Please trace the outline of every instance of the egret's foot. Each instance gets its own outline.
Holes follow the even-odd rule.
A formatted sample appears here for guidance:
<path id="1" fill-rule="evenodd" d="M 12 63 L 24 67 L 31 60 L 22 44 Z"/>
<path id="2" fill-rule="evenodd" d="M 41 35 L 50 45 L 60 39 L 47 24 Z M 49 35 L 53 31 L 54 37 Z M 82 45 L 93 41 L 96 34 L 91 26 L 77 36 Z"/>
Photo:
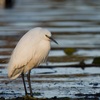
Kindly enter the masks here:
<path id="1" fill-rule="evenodd" d="M 26 91 L 25 93 L 25 96 L 29 95 Z"/>
<path id="2" fill-rule="evenodd" d="M 25 96 L 31 97 L 29 96 L 33 97 L 33 93 L 25 93 Z"/>
<path id="3" fill-rule="evenodd" d="M 25 95 L 24 98 L 26 100 L 32 100 L 33 98 L 33 97 L 29 95 Z"/>
<path id="4" fill-rule="evenodd" d="M 33 93 L 30 93 L 30 96 L 33 97 Z"/>

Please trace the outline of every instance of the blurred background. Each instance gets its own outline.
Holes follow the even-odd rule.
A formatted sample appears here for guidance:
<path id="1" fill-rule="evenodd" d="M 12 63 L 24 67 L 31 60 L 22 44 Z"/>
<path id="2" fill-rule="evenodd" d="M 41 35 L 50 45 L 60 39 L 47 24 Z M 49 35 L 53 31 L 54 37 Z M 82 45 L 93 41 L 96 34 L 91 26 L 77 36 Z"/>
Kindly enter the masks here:
<path id="1" fill-rule="evenodd" d="M 7 77 L 7 72 L 6 67 L 12 51 L 16 44 L 23 34 L 24 34 L 29 30 L 35 27 L 42 27 L 46 28 L 51 31 L 54 37 L 57 41 L 59 45 L 52 43 L 52 49 L 49 55 L 48 60 L 48 67 L 45 63 L 41 64 L 40 68 L 34 69 L 33 69 L 31 74 L 32 86 L 34 92 L 34 96 L 39 97 L 46 97 L 50 98 L 55 96 L 58 97 L 75 97 L 80 96 L 79 94 L 92 94 L 92 96 L 100 92 L 100 66 L 99 68 L 100 62 L 100 57 L 99 59 L 100 53 L 100 0 L 0 0 L 0 81 L 0 97 L 2 96 L 6 98 L 10 97 L 10 98 L 24 95 L 24 90 L 21 78 L 20 77 L 13 81 L 14 82 L 9 82 L 9 79 Z M 95 62 L 94 60 L 95 57 Z"/>

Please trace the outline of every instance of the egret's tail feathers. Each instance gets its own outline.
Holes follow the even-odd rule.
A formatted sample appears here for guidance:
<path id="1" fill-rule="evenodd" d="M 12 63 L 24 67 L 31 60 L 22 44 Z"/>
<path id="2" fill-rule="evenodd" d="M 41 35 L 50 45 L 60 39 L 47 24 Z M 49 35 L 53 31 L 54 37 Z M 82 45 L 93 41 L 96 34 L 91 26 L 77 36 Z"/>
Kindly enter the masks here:
<path id="1" fill-rule="evenodd" d="M 21 73 L 18 74 L 14 76 L 9 76 L 8 74 L 8 77 L 12 80 L 17 78 Z"/>
<path id="2" fill-rule="evenodd" d="M 17 78 L 23 71 L 23 67 L 21 68 L 17 68 L 13 71 L 8 71 L 8 77 L 12 80 Z"/>

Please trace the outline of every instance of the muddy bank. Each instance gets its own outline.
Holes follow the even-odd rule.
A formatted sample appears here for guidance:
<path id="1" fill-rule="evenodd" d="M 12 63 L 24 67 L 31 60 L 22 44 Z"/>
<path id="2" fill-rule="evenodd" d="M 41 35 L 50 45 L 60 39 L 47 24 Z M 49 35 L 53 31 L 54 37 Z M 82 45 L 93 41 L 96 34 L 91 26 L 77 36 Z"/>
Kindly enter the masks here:
<path id="1" fill-rule="evenodd" d="M 96 94 L 92 96 L 91 96 L 87 94 L 83 94 L 85 96 L 81 98 L 80 97 L 82 94 L 77 94 L 80 95 L 78 98 L 73 98 L 63 97 L 57 98 L 56 96 L 52 98 L 35 98 L 27 96 L 23 97 L 18 97 L 10 99 L 6 99 L 3 97 L 0 98 L 0 100 L 99 100 L 100 96 L 100 94 Z M 98 97 L 98 95 L 99 95 L 99 96 Z"/>

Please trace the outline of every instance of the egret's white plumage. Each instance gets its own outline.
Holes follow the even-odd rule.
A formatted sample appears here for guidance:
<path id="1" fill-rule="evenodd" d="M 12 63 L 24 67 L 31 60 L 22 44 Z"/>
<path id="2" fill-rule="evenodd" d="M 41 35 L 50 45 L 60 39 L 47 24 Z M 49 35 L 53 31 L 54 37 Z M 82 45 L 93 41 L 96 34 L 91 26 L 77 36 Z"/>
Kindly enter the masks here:
<path id="1" fill-rule="evenodd" d="M 49 52 L 50 48 L 50 39 L 47 37 L 51 37 L 51 33 L 46 29 L 45 29 L 38 27 L 39 28 L 35 28 L 27 32 L 20 40 L 16 46 L 11 56 L 8 66 L 8 75 L 10 79 L 14 79 L 18 77 L 21 73 L 25 73 L 30 70 L 34 67 L 36 67 L 42 62 L 45 60 Z"/>
<path id="2" fill-rule="evenodd" d="M 51 37 L 51 33 L 46 29 L 45 29 L 38 27 L 39 28 L 35 28 L 29 31 L 20 39 L 13 52 L 10 59 L 8 66 L 8 76 L 10 79 L 14 79 L 18 77 L 21 74 L 24 86 L 26 96 L 28 94 L 25 82 L 24 75 L 27 71 L 28 72 L 27 77 L 28 82 L 30 91 L 30 95 L 33 96 L 31 85 L 30 74 L 31 69 L 34 67 L 36 67 L 47 58 L 49 52 L 51 47 L 50 44 L 50 40 L 55 41 L 53 42 L 58 43 Z"/>

